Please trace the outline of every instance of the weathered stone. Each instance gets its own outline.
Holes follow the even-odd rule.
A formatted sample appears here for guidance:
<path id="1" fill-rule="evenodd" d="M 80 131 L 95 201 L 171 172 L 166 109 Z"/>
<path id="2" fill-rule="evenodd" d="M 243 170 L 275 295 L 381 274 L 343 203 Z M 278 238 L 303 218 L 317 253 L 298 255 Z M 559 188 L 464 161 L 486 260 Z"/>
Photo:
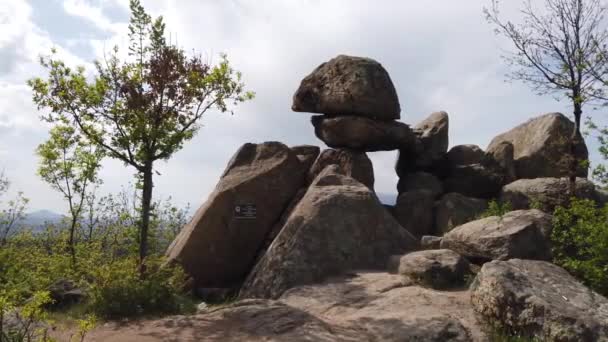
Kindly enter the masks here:
<path id="1" fill-rule="evenodd" d="M 483 212 L 487 209 L 488 204 L 487 200 L 469 197 L 463 195 L 458 193 L 448 193 L 441 198 L 436 204 L 435 213 L 435 230 L 437 234 L 443 235 L 455 227 L 474 220 Z"/>
<path id="2" fill-rule="evenodd" d="M 59 279 L 52 284 L 48 289 L 50 297 L 52 301 L 48 306 L 55 308 L 61 308 L 65 307 L 82 302 L 86 296 L 85 292 L 80 288 L 73 281 L 65 279 Z"/>
<path id="3" fill-rule="evenodd" d="M 332 165 L 326 169 L 317 177 L 292 213 L 279 234 L 266 253 L 254 268 L 241 290 L 240 297 L 255 297 L 276 298 L 287 289 L 299 285 L 318 282 L 329 276 L 335 275 L 355 269 L 383 269 L 390 255 L 400 254 L 417 248 L 418 241 L 398 224 L 386 209 L 382 206 L 373 192 L 353 178 L 339 174 L 338 167 Z"/>
<path id="4" fill-rule="evenodd" d="M 465 275 L 469 273 L 469 262 L 459 254 L 447 249 L 438 249 L 436 250 L 428 250 L 413 252 L 403 255 L 392 256 L 389 260 L 388 267 L 389 272 L 393 273 L 397 273 L 408 277 L 416 283 L 438 289 L 441 289 L 460 286 L 464 283 Z"/>
<path id="5" fill-rule="evenodd" d="M 544 341 L 583 342 L 608 341 L 608 299 L 582 285 L 565 270 L 548 262 L 516 259 L 505 261 L 495 261 L 484 264 L 471 287 L 471 300 L 475 309 L 487 323 L 501 325 L 508 330 L 525 337 L 534 337 Z"/>
<path id="6" fill-rule="evenodd" d="M 398 196 L 396 204 L 393 210 L 393 214 L 399 224 L 416 237 L 419 238 L 424 235 L 428 235 L 433 233 L 433 216 L 434 196 L 430 191 L 422 190 L 415 190 L 402 193 Z"/>
<path id="7" fill-rule="evenodd" d="M 354 150 L 371 152 L 376 151 L 390 151 L 414 145 L 416 137 L 413 132 L 407 124 L 396 121 L 378 121 L 363 117 L 351 116 L 325 117 L 327 116 L 312 116 L 311 121 L 315 129 L 315 135 L 328 146 L 334 148 L 349 148 Z"/>
<path id="8" fill-rule="evenodd" d="M 320 149 L 318 146 L 308 145 L 300 145 L 291 147 L 291 150 L 296 154 L 302 165 L 302 169 L 309 170 L 312 165 L 320 154 Z"/>
<path id="9" fill-rule="evenodd" d="M 536 179 L 521 179 L 504 186 L 500 195 L 500 201 L 504 203 L 510 203 L 512 209 L 527 209 L 531 207 L 542 210 L 549 213 L 553 213 L 554 209 L 558 206 L 564 206 L 568 204 L 569 200 L 569 178 L 538 178 Z M 595 195 L 595 185 L 590 181 L 583 178 L 577 178 L 575 185 L 576 190 L 575 193 L 578 198 L 593 199 Z"/>
<path id="10" fill-rule="evenodd" d="M 443 186 L 440 180 L 432 174 L 423 172 L 417 172 L 404 175 L 399 179 L 397 187 L 399 194 L 412 191 L 425 190 L 430 192 L 434 198 L 442 194 L 443 192 Z"/>
<path id="11" fill-rule="evenodd" d="M 451 166 L 460 165 L 464 165 L 477 164 L 481 163 L 485 155 L 484 151 L 480 147 L 476 145 L 469 144 L 467 145 L 458 145 L 451 148 L 447 153 L 447 158 Z"/>
<path id="12" fill-rule="evenodd" d="M 595 196 L 595 200 L 598 204 L 599 206 L 603 206 L 607 204 L 608 204 L 608 190 L 597 188 L 596 187 Z"/>
<path id="13" fill-rule="evenodd" d="M 561 113 L 550 113 L 532 119 L 494 138 L 486 149 L 491 154 L 503 142 L 509 142 L 513 144 L 516 175 L 518 179 L 525 178 L 560 177 L 569 175 L 570 141 L 574 124 Z M 582 140 L 575 148 L 578 160 L 585 160 L 589 157 L 586 146 Z M 578 171 L 579 176 L 587 177 L 587 170 L 582 168 Z"/>
<path id="14" fill-rule="evenodd" d="M 296 154 L 286 146 L 277 142 L 268 142 L 261 144 L 246 144 L 242 146 L 229 163 L 213 193 L 209 197 L 205 204 L 199 208 L 190 223 L 185 226 L 170 246 L 167 253 L 170 262 L 178 262 L 193 279 L 196 287 L 231 287 L 241 282 L 250 270 L 258 252 L 270 230 L 299 188 L 305 184 L 306 172 Z M 252 204 L 258 211 L 248 218 L 237 213 L 237 207 Z"/>
<path id="15" fill-rule="evenodd" d="M 293 98 L 292 110 L 299 112 L 305 112 L 320 113 L 330 115 L 350 115 L 361 116 L 379 120 L 391 120 L 400 118 L 400 106 L 396 91 L 388 73 L 381 64 L 372 59 L 340 55 L 320 65 L 309 75 L 303 79 Z"/>
<path id="16" fill-rule="evenodd" d="M 319 156 L 311 168 L 308 177 L 308 181 L 311 182 L 329 165 L 337 165 L 341 168 L 341 173 L 357 180 L 371 189 L 374 187 L 374 179 L 373 166 L 371 161 L 365 153 L 346 149 L 325 149 Z"/>
<path id="17" fill-rule="evenodd" d="M 471 260 L 505 260 L 515 258 L 546 260 L 551 260 L 550 236 L 552 225 L 552 216 L 534 208 L 533 210 L 521 210 L 509 212 L 502 217 L 494 216 L 470 222 L 455 228 L 444 235 L 441 244 L 441 248 L 450 249 L 463 255 Z"/>
<path id="18" fill-rule="evenodd" d="M 480 164 L 473 164 L 469 165 L 460 165 L 453 167 L 450 171 L 450 176 L 443 181 L 445 192 L 457 192 L 469 197 L 488 198 L 496 197 L 499 193 L 504 183 L 504 175 L 501 170 Z"/>
<path id="19" fill-rule="evenodd" d="M 420 141 L 421 147 L 416 153 L 416 159 L 415 164 L 418 169 L 428 167 L 431 165 L 437 160 L 443 157 L 447 152 L 449 144 L 449 119 L 448 114 L 444 111 L 432 113 L 432 114 L 414 127 L 414 132 Z"/>
<path id="20" fill-rule="evenodd" d="M 516 180 L 516 173 L 514 157 L 514 149 L 513 144 L 507 141 L 503 141 L 494 145 L 492 150 L 488 151 L 486 158 L 490 158 L 496 162 L 502 169 L 504 173 L 505 177 L 504 182 L 509 183 Z"/>
<path id="21" fill-rule="evenodd" d="M 439 249 L 442 238 L 438 236 L 424 235 L 426 236 L 422 236 L 420 242 L 421 248 L 426 250 L 431 249 Z"/>

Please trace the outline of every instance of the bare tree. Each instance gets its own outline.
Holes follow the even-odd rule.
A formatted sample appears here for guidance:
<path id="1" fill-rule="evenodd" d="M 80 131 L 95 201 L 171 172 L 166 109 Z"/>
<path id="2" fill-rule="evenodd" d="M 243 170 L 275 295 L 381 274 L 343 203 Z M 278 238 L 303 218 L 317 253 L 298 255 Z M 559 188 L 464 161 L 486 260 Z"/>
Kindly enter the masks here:
<path id="1" fill-rule="evenodd" d="M 499 0 L 492 0 L 491 8 L 484 8 L 484 13 L 489 23 L 496 26 L 495 32 L 506 37 L 513 43 L 514 52 L 503 55 L 504 60 L 512 67 L 512 72 L 508 75 L 509 79 L 522 81 L 528 84 L 540 95 L 553 94 L 558 99 L 564 97 L 572 103 L 575 126 L 570 139 L 571 160 L 570 165 L 570 193 L 574 194 L 576 174 L 582 161 L 578 160 L 576 150 L 578 143 L 583 141 L 580 129 L 584 105 L 606 98 L 602 78 L 608 76 L 608 59 L 603 58 L 603 48 L 608 40 L 608 33 L 604 25 L 604 17 L 606 9 L 599 0 L 545 0 L 541 2 L 545 5 L 540 9 L 534 8 L 531 0 L 525 0 L 520 11 L 523 21 L 518 24 L 500 19 Z"/>

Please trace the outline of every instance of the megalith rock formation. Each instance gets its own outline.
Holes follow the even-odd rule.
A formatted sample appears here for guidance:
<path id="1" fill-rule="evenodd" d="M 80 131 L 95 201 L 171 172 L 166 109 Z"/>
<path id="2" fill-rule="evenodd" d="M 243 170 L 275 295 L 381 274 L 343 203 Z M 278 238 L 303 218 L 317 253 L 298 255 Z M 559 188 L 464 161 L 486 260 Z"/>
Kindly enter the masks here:
<path id="1" fill-rule="evenodd" d="M 543 341 L 584 342 L 608 341 L 608 299 L 582 285 L 564 269 L 545 261 L 512 259 L 507 261 L 494 261 L 484 264 L 471 287 L 471 301 L 475 309 L 488 324 L 497 324 L 521 337 L 536 338 Z"/>
<path id="2" fill-rule="evenodd" d="M 532 119 L 506 132 L 495 137 L 488 146 L 487 152 L 491 153 L 504 142 L 510 142 L 514 148 L 514 160 L 517 179 L 526 178 L 560 177 L 569 175 L 570 138 L 572 134 L 574 123 L 561 113 L 549 113 Z M 585 160 L 589 157 L 585 143 L 581 142 L 576 148 L 577 160 Z M 587 177 L 587 169 L 580 169 L 577 176 Z"/>
<path id="3" fill-rule="evenodd" d="M 390 120 L 399 119 L 401 110 L 396 91 L 388 73 L 381 64 L 372 59 L 368 58 L 340 55 L 318 66 L 310 75 L 303 79 L 293 98 L 292 110 L 300 112 L 323 113 L 331 116 L 340 115 L 350 115 L 366 117 L 378 120 Z"/>
<path id="4" fill-rule="evenodd" d="M 251 268 L 255 258 L 267 235 L 286 207 L 299 189 L 305 185 L 307 169 L 302 167 L 302 163 L 295 152 L 283 144 L 276 142 L 267 142 L 260 144 L 245 144 L 238 150 L 229 163 L 214 191 L 197 211 L 190 223 L 185 226 L 168 249 L 167 254 L 169 260 L 181 264 L 185 270 L 193 279 L 196 287 L 231 287 L 242 282 Z"/>
<path id="5" fill-rule="evenodd" d="M 325 149 L 318 157 L 308 173 L 308 181 L 311 182 L 329 165 L 338 165 L 342 174 L 353 178 L 365 185 L 369 188 L 373 190 L 374 186 L 374 174 L 372 162 L 364 152 L 359 152 L 348 149 Z"/>
<path id="6" fill-rule="evenodd" d="M 355 269 L 384 269 L 390 255 L 406 253 L 418 247 L 418 241 L 395 221 L 371 190 L 353 178 L 343 175 L 338 167 L 332 165 L 324 170 L 314 181 L 286 222 L 281 231 L 265 254 L 256 265 L 241 289 L 240 297 L 277 298 L 286 290 L 294 286 L 318 282 L 329 276 L 336 275 Z"/>

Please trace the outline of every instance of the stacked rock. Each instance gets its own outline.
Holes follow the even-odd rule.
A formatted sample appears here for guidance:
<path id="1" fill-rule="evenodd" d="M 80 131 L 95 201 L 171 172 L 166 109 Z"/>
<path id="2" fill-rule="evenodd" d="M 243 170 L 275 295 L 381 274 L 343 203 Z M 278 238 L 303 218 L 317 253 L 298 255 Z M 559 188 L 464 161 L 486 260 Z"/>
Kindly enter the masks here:
<path id="1" fill-rule="evenodd" d="M 309 75 L 303 79 L 293 98 L 292 111 L 318 113 L 324 115 L 313 116 L 311 121 L 315 129 L 315 135 L 328 146 L 334 148 L 345 148 L 360 152 L 386 151 L 409 148 L 415 144 L 415 136 L 409 126 L 396 120 L 400 119 L 400 106 L 396 91 L 388 73 L 381 64 L 373 59 L 340 55 L 319 66 Z"/>

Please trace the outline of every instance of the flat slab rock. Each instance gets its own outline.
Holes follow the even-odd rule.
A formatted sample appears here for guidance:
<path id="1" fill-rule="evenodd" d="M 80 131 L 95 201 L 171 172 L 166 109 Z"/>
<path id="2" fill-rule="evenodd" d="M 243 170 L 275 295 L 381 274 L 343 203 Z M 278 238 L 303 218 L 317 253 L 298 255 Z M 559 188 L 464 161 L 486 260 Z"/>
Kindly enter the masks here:
<path id="1" fill-rule="evenodd" d="M 493 216 L 470 222 L 455 228 L 444 235 L 441 244 L 441 248 L 450 249 L 459 253 L 473 261 L 478 259 L 485 260 L 505 260 L 515 258 L 521 258 L 543 260 L 550 260 L 551 254 L 549 241 L 552 224 L 552 216 L 535 209 L 530 210 L 520 210 L 509 212 L 501 217 Z"/>
<path id="2" fill-rule="evenodd" d="M 471 298 L 474 308 L 488 322 L 501 322 L 507 328 L 525 336 L 534 336 L 544 341 L 583 342 L 608 341 L 608 299 L 585 287 L 563 269 L 548 262 L 516 259 L 506 261 L 496 261 L 485 263 L 471 287 Z"/>
<path id="3" fill-rule="evenodd" d="M 332 341 L 411 341 L 434 342 L 487 341 L 470 303 L 470 294 L 468 290 L 449 291 L 442 292 L 406 284 L 401 276 L 380 272 L 360 272 L 349 276 L 329 279 L 321 284 L 297 287 L 290 290 L 277 300 L 251 299 L 240 301 L 223 307 L 209 308 L 205 312 L 190 316 L 175 316 L 158 320 L 149 320 L 125 325 L 110 323 L 94 329 L 88 336 L 94 341 L 107 342 L 140 341 L 148 342 L 167 341 Z"/>

